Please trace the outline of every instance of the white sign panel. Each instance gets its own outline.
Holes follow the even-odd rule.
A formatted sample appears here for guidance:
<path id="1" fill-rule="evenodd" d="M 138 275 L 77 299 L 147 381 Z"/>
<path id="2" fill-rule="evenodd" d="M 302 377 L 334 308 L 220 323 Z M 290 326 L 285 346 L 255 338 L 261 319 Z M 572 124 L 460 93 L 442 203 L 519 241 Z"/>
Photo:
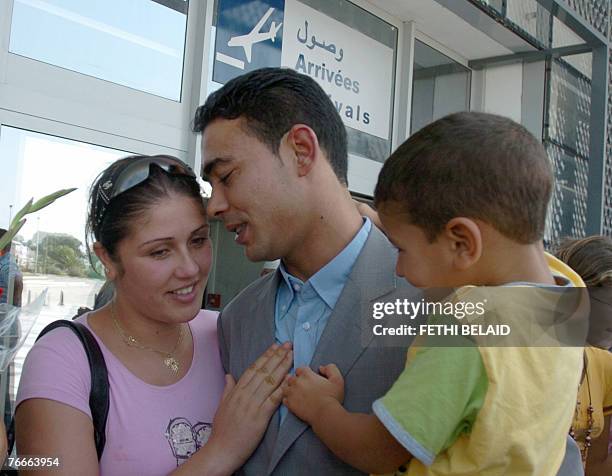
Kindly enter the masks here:
<path id="1" fill-rule="evenodd" d="M 385 139 L 389 139 L 392 90 L 393 49 L 295 0 L 285 0 L 281 64 L 294 69 L 315 79 L 329 95 L 346 125 L 363 132 Z"/>

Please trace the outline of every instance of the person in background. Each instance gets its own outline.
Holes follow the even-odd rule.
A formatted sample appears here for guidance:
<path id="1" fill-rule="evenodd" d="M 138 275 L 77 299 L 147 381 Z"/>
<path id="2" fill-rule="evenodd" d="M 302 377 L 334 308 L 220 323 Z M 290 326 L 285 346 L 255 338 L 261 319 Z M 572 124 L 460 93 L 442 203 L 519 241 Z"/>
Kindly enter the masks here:
<path id="1" fill-rule="evenodd" d="M 0 251 L 0 303 L 7 303 L 16 306 L 21 306 L 22 302 L 23 281 L 23 277 L 20 269 L 16 262 L 15 258 L 11 252 L 11 242 L 4 249 Z M 13 287 L 11 302 L 8 302 L 11 283 Z M 6 229 L 0 228 L 0 238 L 6 233 Z"/>
<path id="2" fill-rule="evenodd" d="M 11 242 L 2 250 L 0 250 L 0 304 L 4 303 L 7 304 L 20 307 L 22 303 L 23 285 L 23 277 L 20 269 L 11 250 Z M 13 403 L 15 398 L 14 377 L 14 362 L 10 362 L 5 371 L 7 380 L 7 392 L 5 396 L 5 404 L 3 421 L 6 426 L 10 425 L 13 414 Z M 19 328 L 17 324 L 14 327 L 15 331 L 13 337 L 18 338 Z M 0 227 L 0 238 L 8 231 Z M 5 435 L 5 430 L 1 433 Z"/>
<path id="3" fill-rule="evenodd" d="M 114 297 L 114 286 L 112 281 L 106 280 L 98 292 L 95 297 L 93 310 L 95 310 L 100 308 L 104 306 L 111 301 Z"/>
<path id="4" fill-rule="evenodd" d="M 287 378 L 283 403 L 314 430 L 318 437 L 341 459 L 365 472 L 425 475 L 501 476 L 505 475 L 554 476 L 565 466 L 567 434 L 574 412 L 575 398 L 567 389 L 578 386 L 582 364 L 581 347 L 497 346 L 476 346 L 470 339 L 454 338 L 455 346 L 421 346 L 410 349 L 405 369 L 389 391 L 373 404 L 374 414 L 356 413 L 343 406 L 345 375 L 330 361 L 313 371 L 306 366 Z M 519 285 L 538 292 L 538 309 L 518 299 L 502 301 L 495 309 L 502 322 L 523 322 L 530 330 L 547 302 L 551 317 L 557 308 L 563 287 L 573 285 L 565 275 L 573 275 L 580 286 L 583 282 L 562 263 L 543 251 L 542 239 L 553 182 L 549 160 L 541 143 L 519 124 L 500 116 L 472 112 L 453 114 L 424 127 L 399 147 L 383 165 L 375 191 L 375 202 L 384 230 L 399 252 L 396 269 L 399 276 L 422 288 L 456 289 L 450 300 L 480 292 L 476 285 L 503 290 Z"/>
<path id="5" fill-rule="evenodd" d="M 591 301 L 590 327 L 584 354 L 584 368 L 578 393 L 575 414 L 570 434 L 579 445 L 586 476 L 608 476 L 612 474 L 612 458 L 609 454 L 610 423 L 612 412 L 612 355 L 609 351 L 612 347 L 612 238 L 604 236 L 592 236 L 582 239 L 568 239 L 561 244 L 556 253 L 557 257 L 566 263 L 581 276 L 588 288 Z"/>
<path id="6" fill-rule="evenodd" d="M 106 278 L 114 283 L 115 295 L 107 305 L 76 319 L 92 332 L 103 353 L 108 371 L 110 402 L 106 431 L 106 443 L 99 462 L 96 451 L 89 400 L 91 382 L 87 356 L 78 338 L 67 328 L 54 329 L 37 341 L 26 358 L 17 398 L 16 421 L 17 450 L 19 455 L 52 455 L 61 461 L 61 467 L 31 474 L 72 475 L 76 474 L 229 475 L 243 464 L 258 443 L 281 399 L 280 383 L 291 365 L 292 353 L 287 344 L 271 346 L 252 364 L 237 383 L 228 375 L 225 379 L 219 356 L 216 328 L 217 313 L 199 310 L 212 261 L 209 226 L 198 183 L 192 170 L 177 158 L 162 156 L 131 156 L 114 162 L 97 179 L 91 189 L 87 227 L 94 240 L 93 249 L 105 268 Z"/>

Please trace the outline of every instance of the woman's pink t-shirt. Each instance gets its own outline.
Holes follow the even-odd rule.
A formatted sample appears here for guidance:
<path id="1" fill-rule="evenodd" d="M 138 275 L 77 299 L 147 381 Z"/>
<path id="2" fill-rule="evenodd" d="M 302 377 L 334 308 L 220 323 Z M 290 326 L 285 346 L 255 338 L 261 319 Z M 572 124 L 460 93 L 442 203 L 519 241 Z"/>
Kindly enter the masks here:
<path id="1" fill-rule="evenodd" d="M 201 311 L 189 324 L 193 338 L 193 362 L 186 375 L 177 382 L 168 386 L 157 386 L 146 383 L 134 375 L 114 356 L 96 336 L 107 365 L 110 388 L 110 404 L 106 432 L 106 443 L 100 463 L 100 475 L 165 475 L 171 472 L 206 442 L 210 434 L 213 418 L 224 388 L 224 374 L 219 355 L 216 328 L 217 312 Z M 86 355 L 81 343 L 70 329 L 59 328 L 42 337 L 31 349 L 25 361 L 17 397 L 17 405 L 27 399 L 42 398 L 58 401 L 76 408 L 91 417 L 89 405 L 90 373 Z M 90 329 L 86 314 L 77 319 Z"/>

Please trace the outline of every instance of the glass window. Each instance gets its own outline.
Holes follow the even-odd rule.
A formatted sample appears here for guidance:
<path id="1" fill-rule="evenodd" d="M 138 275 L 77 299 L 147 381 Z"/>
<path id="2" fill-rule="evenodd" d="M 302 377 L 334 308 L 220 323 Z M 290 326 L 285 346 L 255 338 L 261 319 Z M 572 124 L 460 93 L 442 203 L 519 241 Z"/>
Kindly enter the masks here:
<path id="1" fill-rule="evenodd" d="M 574 155 L 587 159 L 589 155 L 590 133 L 589 135 L 590 117 L 591 89 L 590 81 L 574 71 L 572 67 L 567 67 L 564 61 L 558 59 L 551 62 L 550 75 L 549 113 L 547 133 L 547 139 L 552 141 L 572 151 Z"/>
<path id="2" fill-rule="evenodd" d="M 585 230 L 587 215 L 588 180 L 589 166 L 588 160 L 575 156 L 573 152 L 564 147 L 548 142 L 546 148 L 548 155 L 551 159 L 554 166 L 556 180 L 550 205 L 545 236 L 545 242 L 552 244 L 558 243 L 564 237 L 578 237 L 585 236 Z"/>
<path id="3" fill-rule="evenodd" d="M 413 85 L 411 119 L 411 134 L 417 131 L 426 125 L 446 115 L 456 112 L 468 110 L 469 108 L 471 74 L 470 70 L 422 42 L 415 39 Z"/>
<path id="4" fill-rule="evenodd" d="M 187 2 L 162 0 L 14 0 L 9 52 L 88 75 L 173 100 L 180 101 L 187 16 Z"/>
<path id="5" fill-rule="evenodd" d="M 585 44 L 584 40 L 563 23 L 556 18 L 553 18 L 553 48 Z M 561 59 L 575 68 L 582 74 L 591 80 L 592 74 L 592 53 L 586 53 L 582 54 L 565 56 Z"/>
<path id="6" fill-rule="evenodd" d="M 44 289 L 48 288 L 47 300 L 37 321 L 23 346 L 16 355 L 11 393 L 13 398 L 18 384 L 24 359 L 43 327 L 56 319 L 69 319 L 75 315 L 80 306 L 92 307 L 95 295 L 103 283 L 102 278 L 91 269 L 84 244 L 84 233 L 89 186 L 97 175 L 113 161 L 129 153 L 5 126 L 0 128 L 0 169 L 4 178 L 0 191 L 0 227 L 6 228 L 12 217 L 30 198 L 36 199 L 60 189 L 78 187 L 76 191 L 64 197 L 36 214 L 28 215 L 26 223 L 14 240 L 11 250 L 23 277 L 22 306 L 36 299 Z"/>

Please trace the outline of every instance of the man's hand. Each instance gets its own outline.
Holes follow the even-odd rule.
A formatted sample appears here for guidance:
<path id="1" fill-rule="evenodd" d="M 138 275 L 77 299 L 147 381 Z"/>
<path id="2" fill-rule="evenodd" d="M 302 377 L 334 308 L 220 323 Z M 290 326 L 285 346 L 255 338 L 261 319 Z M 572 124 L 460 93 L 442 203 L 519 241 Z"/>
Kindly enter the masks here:
<path id="1" fill-rule="evenodd" d="M 283 388 L 283 402 L 288 408 L 292 412 L 301 419 L 312 425 L 314 418 L 321 413 L 321 409 L 330 402 L 342 404 L 344 397 L 344 380 L 337 366 L 333 364 L 319 367 L 320 376 L 316 374 L 308 367 L 297 368 L 295 377 L 289 375 L 286 379 L 286 383 Z"/>
<path id="2" fill-rule="evenodd" d="M 377 226 L 380 230 L 384 230 L 377 211 L 367 204 L 353 199 L 353 203 L 354 202 L 357 209 L 361 215 L 369 218 L 375 226 Z"/>

